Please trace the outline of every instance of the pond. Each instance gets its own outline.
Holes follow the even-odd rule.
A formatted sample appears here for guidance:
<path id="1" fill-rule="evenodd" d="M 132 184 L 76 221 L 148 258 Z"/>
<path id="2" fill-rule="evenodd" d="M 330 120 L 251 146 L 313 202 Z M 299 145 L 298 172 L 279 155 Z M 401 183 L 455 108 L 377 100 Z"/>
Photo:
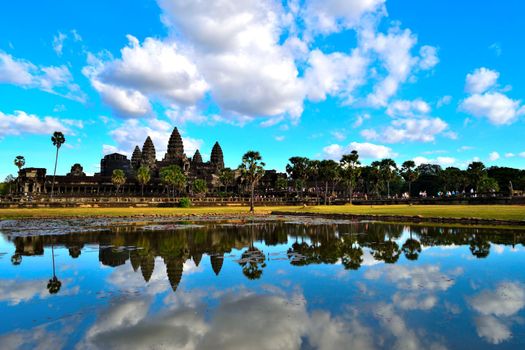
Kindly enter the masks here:
<path id="1" fill-rule="evenodd" d="M 0 224 L 0 348 L 5 349 L 295 349 L 402 349 L 525 348 L 525 231 L 427 226 L 279 217 L 274 219 L 198 221 L 160 220 L 153 222 L 113 220 L 87 220 L 7 221 Z"/>

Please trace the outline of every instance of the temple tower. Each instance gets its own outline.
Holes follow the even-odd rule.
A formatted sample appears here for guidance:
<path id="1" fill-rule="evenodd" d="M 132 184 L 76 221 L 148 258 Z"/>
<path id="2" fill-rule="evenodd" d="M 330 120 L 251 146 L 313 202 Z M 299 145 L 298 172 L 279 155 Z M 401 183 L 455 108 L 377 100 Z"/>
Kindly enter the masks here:
<path id="1" fill-rule="evenodd" d="M 193 157 L 192 158 L 193 163 L 195 164 L 199 164 L 203 163 L 202 157 L 199 150 L 197 149 Z"/>
<path id="2" fill-rule="evenodd" d="M 214 165 L 219 169 L 225 168 L 224 167 L 224 165 L 223 152 L 218 142 L 216 142 L 213 147 L 211 153 L 210 162 Z"/>
<path id="3" fill-rule="evenodd" d="M 182 138 L 176 126 L 170 137 L 168 144 L 167 151 L 164 158 L 164 161 L 173 162 L 180 159 L 184 157 L 184 147 L 183 143 Z"/>
<path id="4" fill-rule="evenodd" d="M 151 169 L 154 169 L 156 164 L 156 153 L 154 145 L 150 137 L 151 136 L 148 136 L 145 141 L 142 150 L 142 163 L 140 163 L 147 166 Z"/>
<path id="5" fill-rule="evenodd" d="M 131 164 L 133 169 L 137 169 L 140 167 L 142 158 L 142 153 L 139 147 L 140 146 L 136 146 L 132 154 L 131 160 Z"/>

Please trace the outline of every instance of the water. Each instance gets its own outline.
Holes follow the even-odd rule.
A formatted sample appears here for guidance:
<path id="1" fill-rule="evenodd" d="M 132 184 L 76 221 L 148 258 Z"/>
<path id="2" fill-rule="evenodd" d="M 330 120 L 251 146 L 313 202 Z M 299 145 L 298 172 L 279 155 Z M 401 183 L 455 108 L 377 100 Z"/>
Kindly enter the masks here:
<path id="1" fill-rule="evenodd" d="M 3 222 L 0 226 L 0 349 L 164 349 L 404 349 L 525 348 L 525 231 L 433 227 L 304 219 L 279 218 L 279 221 L 164 222 L 155 223 L 111 221 L 45 221 Z"/>

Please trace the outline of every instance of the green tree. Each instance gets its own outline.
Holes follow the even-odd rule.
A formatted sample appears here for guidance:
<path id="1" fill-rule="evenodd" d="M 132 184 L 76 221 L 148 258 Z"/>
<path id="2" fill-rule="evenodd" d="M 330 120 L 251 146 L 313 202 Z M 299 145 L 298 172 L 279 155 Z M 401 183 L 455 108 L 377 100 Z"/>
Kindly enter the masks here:
<path id="1" fill-rule="evenodd" d="M 305 157 L 296 157 L 298 156 L 289 158 L 289 162 L 286 166 L 286 171 L 290 177 L 295 183 L 297 192 L 299 192 L 300 188 L 302 193 L 307 181 L 308 176 L 308 169 L 310 164 L 310 160 Z M 300 183 L 301 187 L 298 186 Z"/>
<path id="2" fill-rule="evenodd" d="M 320 179 L 324 182 L 325 186 L 325 196 L 324 194 L 325 202 L 324 200 L 325 206 L 329 204 L 328 188 L 330 182 L 334 183 L 337 179 L 339 175 L 339 164 L 332 160 L 322 160 L 319 164 L 319 175 Z"/>
<path id="3" fill-rule="evenodd" d="M 144 196 L 144 186 L 150 182 L 151 178 L 151 172 L 148 166 L 143 165 L 138 169 L 137 174 L 137 180 L 141 186 L 141 195 Z"/>
<path id="4" fill-rule="evenodd" d="M 219 179 L 221 183 L 224 186 L 224 190 L 227 194 L 228 190 L 228 186 L 234 185 L 233 184 L 235 180 L 235 173 L 232 169 L 228 168 L 224 168 L 220 170 Z"/>
<path id="5" fill-rule="evenodd" d="M 258 182 L 265 172 L 264 168 L 265 164 L 262 160 L 260 153 L 256 151 L 248 151 L 243 155 L 242 159 L 242 163 L 239 167 L 243 178 L 248 184 L 250 188 L 250 212 L 254 212 L 254 193 L 255 187 Z"/>
<path id="6" fill-rule="evenodd" d="M 358 152 L 354 150 L 349 154 L 343 155 L 340 161 L 341 169 L 341 175 L 343 180 L 347 186 L 349 195 L 349 201 L 351 205 L 352 203 L 353 192 L 358 180 L 358 179 L 361 174 L 361 169 Z"/>
<path id="7" fill-rule="evenodd" d="M 487 170 L 485 166 L 482 162 L 473 162 L 468 165 L 467 172 L 470 182 L 471 185 L 475 188 L 476 192 L 480 191 L 479 185 L 482 179 L 487 176 Z"/>
<path id="8" fill-rule="evenodd" d="M 392 180 L 394 180 L 397 174 L 397 166 L 394 160 L 388 158 L 380 161 L 380 168 L 381 176 L 385 182 L 387 187 L 387 197 L 390 198 L 390 184 Z"/>
<path id="9" fill-rule="evenodd" d="M 500 188 L 498 183 L 496 179 L 487 176 L 483 176 L 479 182 L 478 187 L 480 193 L 490 193 L 499 192 Z"/>
<path id="10" fill-rule="evenodd" d="M 169 166 L 165 167 L 160 170 L 160 177 L 162 182 L 167 186 L 171 186 L 173 194 L 174 196 L 176 189 L 180 194 L 184 189 L 187 181 L 186 177 L 178 166 L 174 165 Z"/>
<path id="11" fill-rule="evenodd" d="M 53 198 L 54 192 L 55 179 L 58 160 L 58 156 L 59 150 L 62 144 L 64 144 L 66 140 L 62 132 L 58 131 L 55 131 L 52 136 L 51 139 L 52 143 L 56 148 L 56 153 L 54 169 L 52 185 L 51 190 L 51 198 Z"/>
<path id="12" fill-rule="evenodd" d="M 415 162 L 412 160 L 408 160 L 403 163 L 401 168 L 400 173 L 404 180 L 408 183 L 409 189 L 408 194 L 409 192 L 409 196 L 412 196 L 412 183 L 418 179 L 419 175 L 420 175 L 418 170 L 417 170 Z"/>
<path id="13" fill-rule="evenodd" d="M 113 184 L 116 188 L 116 193 L 118 193 L 120 188 L 126 181 L 126 176 L 123 170 L 119 169 L 115 169 L 112 173 L 112 177 L 111 179 Z"/>
<path id="14" fill-rule="evenodd" d="M 2 183 L 3 187 L 2 191 L 0 191 L 0 194 L 2 194 L 4 195 L 8 193 L 11 194 L 13 185 L 16 181 L 16 178 L 12 175 L 8 175 L 5 179 L 3 185 Z"/>
<path id="15" fill-rule="evenodd" d="M 193 192 L 199 196 L 204 194 L 206 193 L 208 189 L 206 181 L 202 179 L 196 179 L 193 183 Z"/>

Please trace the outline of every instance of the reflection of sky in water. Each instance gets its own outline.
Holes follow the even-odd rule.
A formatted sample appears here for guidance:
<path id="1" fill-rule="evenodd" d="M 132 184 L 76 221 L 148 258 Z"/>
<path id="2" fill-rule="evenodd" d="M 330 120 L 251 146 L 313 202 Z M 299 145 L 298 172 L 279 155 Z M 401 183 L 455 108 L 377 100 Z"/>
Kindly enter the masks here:
<path id="1" fill-rule="evenodd" d="M 525 328 L 525 254 L 523 245 L 525 233 L 506 231 L 455 230 L 453 234 L 393 225 L 312 225 L 307 230 L 296 224 L 268 223 L 262 226 L 201 229 L 196 227 L 168 232 L 123 232 L 87 233 L 72 235 L 15 238 L 7 232 L 0 236 L 0 347 L 4 349 L 31 348 L 123 349 L 162 348 L 200 349 L 341 349 L 345 348 L 366 349 L 396 348 L 407 349 L 492 348 L 523 348 Z M 55 251 L 56 275 L 62 283 L 59 293 L 50 295 L 46 287 L 52 275 L 51 243 Z M 358 248 L 363 252 L 357 270 L 345 269 L 345 249 Z M 409 239 L 417 240 L 420 249 L 412 260 L 406 259 L 405 250 Z M 287 251 L 291 248 L 301 253 L 294 266 Z M 388 264 L 378 259 L 388 260 L 387 254 L 398 256 L 396 263 Z M 11 260 L 17 252 L 22 262 L 15 266 Z M 378 250 L 392 247 L 396 252 L 378 254 Z"/>

